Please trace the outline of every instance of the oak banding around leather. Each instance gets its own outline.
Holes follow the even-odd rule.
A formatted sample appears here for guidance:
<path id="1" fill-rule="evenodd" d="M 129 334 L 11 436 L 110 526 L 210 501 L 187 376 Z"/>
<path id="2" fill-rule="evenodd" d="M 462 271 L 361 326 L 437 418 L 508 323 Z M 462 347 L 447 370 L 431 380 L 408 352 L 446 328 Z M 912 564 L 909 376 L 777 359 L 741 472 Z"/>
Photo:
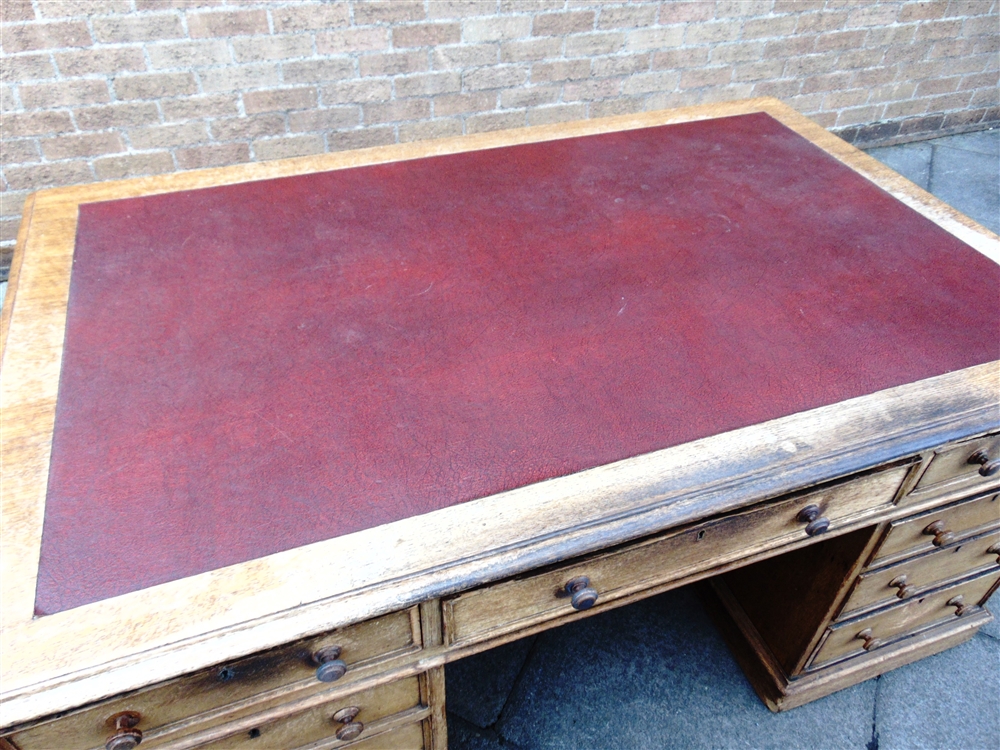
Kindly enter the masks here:
<path id="1" fill-rule="evenodd" d="M 998 427 L 995 362 L 623 461 L 349 535 L 35 619 L 31 615 L 65 313 L 78 203 L 425 155 L 719 116 L 764 111 L 832 153 L 983 252 L 995 248 L 997 239 L 775 101 L 759 101 L 621 118 L 363 152 L 45 192 L 35 195 L 30 230 L 23 234 L 15 258 L 16 275 L 4 314 L 3 402 L 5 478 L 2 576 L 4 676 L 4 726 L 13 724 L 327 629 L 740 507 Z M 392 565 L 385 564 L 381 550 L 406 537 L 414 540 Z M 336 573 L 309 576 L 319 584 L 304 597 L 296 572 L 303 570 Z M 445 542 L 432 550 L 415 542 L 430 531 Z M 78 649 L 58 649 L 69 639 Z M 487 533 L 475 528 L 489 520 Z"/>

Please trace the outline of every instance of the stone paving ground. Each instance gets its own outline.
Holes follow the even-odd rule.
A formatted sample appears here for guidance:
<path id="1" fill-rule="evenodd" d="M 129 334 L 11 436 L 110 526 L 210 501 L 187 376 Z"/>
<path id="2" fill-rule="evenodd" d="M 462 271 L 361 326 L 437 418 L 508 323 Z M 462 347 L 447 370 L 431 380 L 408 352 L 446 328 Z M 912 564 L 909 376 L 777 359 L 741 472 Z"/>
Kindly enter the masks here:
<path id="1" fill-rule="evenodd" d="M 822 750 L 1000 750 L 1000 627 L 996 620 L 965 644 L 782 714 L 771 714 L 758 699 L 693 592 L 684 588 L 567 625 L 446 666 L 449 746 L 452 750 L 493 750 L 588 749 L 639 750 L 767 748 Z M 871 150 L 870 154 L 995 232 L 1000 232 L 1000 129 L 996 129 Z"/>

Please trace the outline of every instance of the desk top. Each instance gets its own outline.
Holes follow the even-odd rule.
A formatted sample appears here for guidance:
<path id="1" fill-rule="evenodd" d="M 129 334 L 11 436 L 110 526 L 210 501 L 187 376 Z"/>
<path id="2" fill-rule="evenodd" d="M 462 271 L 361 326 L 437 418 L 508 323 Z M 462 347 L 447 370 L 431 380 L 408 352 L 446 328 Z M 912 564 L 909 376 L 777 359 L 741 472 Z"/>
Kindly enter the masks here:
<path id="1" fill-rule="evenodd" d="M 979 251 L 995 250 L 995 238 L 773 100 L 561 126 L 42 193 L 28 202 L 4 324 L 5 463 L 24 467 L 5 495 L 3 690 L 16 698 L 14 721 L 89 690 L 107 694 L 223 658 L 262 646 L 723 511 L 978 430 L 995 423 L 996 366 L 1000 317 L 1000 268 Z M 41 666 L 29 660 L 74 633 L 84 645 Z M 232 631 L 228 647 L 204 636 Z M 316 588 L 301 591 L 306 570 Z"/>

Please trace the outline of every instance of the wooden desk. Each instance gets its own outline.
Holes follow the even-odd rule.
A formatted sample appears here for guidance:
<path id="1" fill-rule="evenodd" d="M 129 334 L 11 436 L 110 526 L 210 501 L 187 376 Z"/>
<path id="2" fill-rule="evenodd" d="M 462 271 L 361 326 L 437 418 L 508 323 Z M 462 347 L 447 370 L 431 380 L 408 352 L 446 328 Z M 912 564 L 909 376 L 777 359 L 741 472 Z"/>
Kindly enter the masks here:
<path id="1" fill-rule="evenodd" d="M 997 585 L 1000 277 L 997 238 L 775 100 L 756 100 L 36 193 L 27 203 L 3 319 L 3 511 L 0 731 L 17 748 L 159 747 L 444 747 L 444 662 L 693 581 L 712 578 L 721 621 L 762 698 L 774 709 L 788 708 L 960 642 L 990 619 L 981 605 Z"/>

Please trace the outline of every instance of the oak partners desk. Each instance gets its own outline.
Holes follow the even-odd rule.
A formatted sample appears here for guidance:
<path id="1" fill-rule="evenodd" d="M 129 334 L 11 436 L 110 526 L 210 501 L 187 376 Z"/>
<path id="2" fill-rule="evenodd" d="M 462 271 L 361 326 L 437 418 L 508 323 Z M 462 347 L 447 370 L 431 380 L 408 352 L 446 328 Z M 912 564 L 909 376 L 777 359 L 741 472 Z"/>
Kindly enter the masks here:
<path id="1" fill-rule="evenodd" d="M 22 749 L 440 747 L 446 744 L 443 667 L 447 661 L 687 583 L 708 578 L 716 615 L 759 695 L 774 710 L 789 708 L 963 641 L 991 618 L 982 605 L 1000 580 L 999 239 L 776 101 L 764 99 L 39 192 L 27 200 L 3 317 L 0 745 Z"/>

